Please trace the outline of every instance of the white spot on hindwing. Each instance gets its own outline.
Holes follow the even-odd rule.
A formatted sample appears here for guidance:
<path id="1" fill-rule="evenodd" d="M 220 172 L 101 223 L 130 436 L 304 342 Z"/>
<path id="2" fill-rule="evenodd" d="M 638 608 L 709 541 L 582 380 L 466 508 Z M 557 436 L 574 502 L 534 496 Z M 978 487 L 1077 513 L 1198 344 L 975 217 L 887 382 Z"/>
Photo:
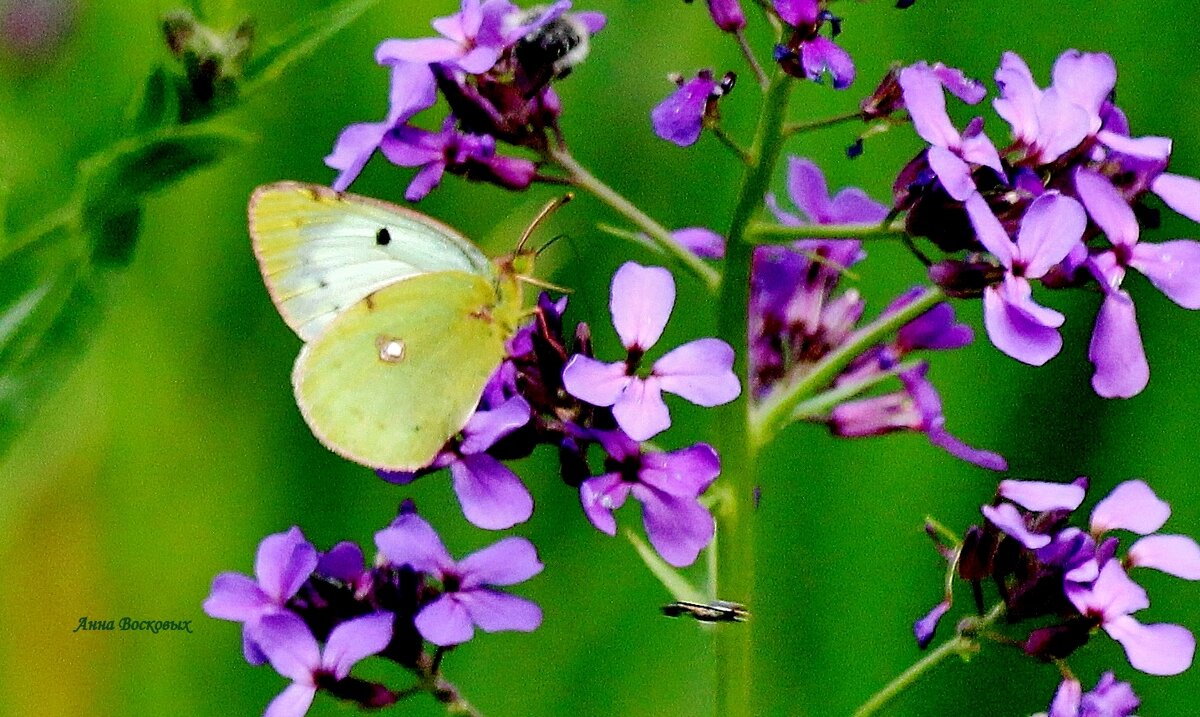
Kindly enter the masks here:
<path id="1" fill-rule="evenodd" d="M 382 334 L 377 336 L 375 344 L 377 348 L 380 361 L 391 364 L 397 364 L 402 362 L 406 355 L 406 344 L 399 338 Z"/>

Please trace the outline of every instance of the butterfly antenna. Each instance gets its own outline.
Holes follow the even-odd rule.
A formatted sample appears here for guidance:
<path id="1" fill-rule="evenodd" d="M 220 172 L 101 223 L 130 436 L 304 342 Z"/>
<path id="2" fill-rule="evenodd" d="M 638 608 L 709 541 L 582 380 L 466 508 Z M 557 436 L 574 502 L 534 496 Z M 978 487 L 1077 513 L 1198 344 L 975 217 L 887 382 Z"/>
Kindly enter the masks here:
<path id="1" fill-rule="evenodd" d="M 544 251 L 557 242 L 568 237 L 566 234 L 561 234 L 552 238 L 540 247 L 534 252 L 534 257 L 540 257 Z"/>
<path id="2" fill-rule="evenodd" d="M 573 293 L 573 290 L 530 276 L 519 274 L 514 277 L 520 282 L 541 288 L 567 294 Z"/>
<path id="3" fill-rule="evenodd" d="M 558 209 L 573 199 L 574 194 L 569 192 L 547 203 L 526 229 L 521 238 L 517 246 L 517 253 L 521 252 L 532 234 L 542 222 Z"/>

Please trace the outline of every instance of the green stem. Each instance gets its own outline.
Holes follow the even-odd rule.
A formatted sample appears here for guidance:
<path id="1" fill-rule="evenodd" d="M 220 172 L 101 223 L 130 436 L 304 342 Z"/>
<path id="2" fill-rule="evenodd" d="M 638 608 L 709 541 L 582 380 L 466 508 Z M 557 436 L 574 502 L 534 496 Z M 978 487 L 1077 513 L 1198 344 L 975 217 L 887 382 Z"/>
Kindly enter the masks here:
<path id="1" fill-rule="evenodd" d="M 646 214 L 630 201 L 593 175 L 574 158 L 564 146 L 550 146 L 546 155 L 568 175 L 570 182 L 576 187 L 591 194 L 627 219 L 650 237 L 657 247 L 675 260 L 699 279 L 711 290 L 716 290 L 721 279 L 718 272 L 675 240 L 667 229 Z"/>
<path id="2" fill-rule="evenodd" d="M 762 222 L 753 222 L 748 231 L 750 241 L 756 244 L 789 244 L 801 238 L 859 239 L 860 240 L 901 238 L 906 234 L 903 222 L 880 223 L 824 224 L 796 226 L 787 226 Z"/>
<path id="3" fill-rule="evenodd" d="M 977 652 L 981 648 L 974 635 L 992 624 L 1004 614 L 1004 606 L 1001 602 L 985 616 L 972 620 L 966 621 L 966 628 L 960 628 L 959 634 L 930 652 L 902 673 L 868 700 L 854 712 L 852 717 L 868 717 L 875 714 L 883 707 L 927 672 L 952 654 L 965 658 Z"/>
<path id="4" fill-rule="evenodd" d="M 743 379 L 743 396 L 722 408 L 718 416 L 718 444 L 722 461 L 722 476 L 719 488 L 720 502 L 716 515 L 718 536 L 717 583 L 720 597 L 753 606 L 755 570 L 755 536 L 753 516 L 753 494 L 757 482 L 756 465 L 757 448 L 750 433 L 747 317 L 749 300 L 749 281 L 754 245 L 748 241 L 747 232 L 750 221 L 760 209 L 784 145 L 782 127 L 793 82 L 787 76 L 777 75 L 768 85 L 747 168 L 728 231 L 725 265 L 720 288 L 718 334 L 734 348 L 736 373 Z M 756 685 L 752 670 L 752 625 L 748 623 L 717 631 L 717 714 L 723 717 L 750 717 L 756 713 L 752 699 Z"/>
<path id="5" fill-rule="evenodd" d="M 792 420 L 792 415 L 800 404 L 830 384 L 853 360 L 869 347 L 881 341 L 904 325 L 927 311 L 946 298 L 937 287 L 929 287 L 898 311 L 881 316 L 857 332 L 847 341 L 811 367 L 805 375 L 768 396 L 756 409 L 751 417 L 751 433 L 756 445 L 762 445 L 770 440 Z"/>
<path id="6" fill-rule="evenodd" d="M 827 413 L 834 407 L 862 393 L 887 380 L 918 366 L 919 362 L 912 361 L 902 363 L 886 371 L 872 374 L 862 379 L 841 384 L 797 405 L 792 414 L 792 420 L 799 421 L 818 417 Z"/>
<path id="7" fill-rule="evenodd" d="M 860 110 L 856 112 L 808 122 L 794 123 L 790 123 L 784 126 L 783 131 L 788 136 L 822 129 L 853 121 L 863 120 L 865 118 Z"/>

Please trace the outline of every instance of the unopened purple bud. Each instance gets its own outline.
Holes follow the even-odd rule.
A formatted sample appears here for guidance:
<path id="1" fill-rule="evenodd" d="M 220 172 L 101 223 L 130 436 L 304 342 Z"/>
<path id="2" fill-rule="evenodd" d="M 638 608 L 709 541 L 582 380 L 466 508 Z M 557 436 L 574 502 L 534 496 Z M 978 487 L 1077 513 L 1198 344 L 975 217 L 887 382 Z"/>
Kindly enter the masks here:
<path id="1" fill-rule="evenodd" d="M 738 0 L 708 0 L 709 11 L 716 25 L 725 32 L 736 32 L 746 27 L 746 18 Z"/>
<path id="2" fill-rule="evenodd" d="M 928 646 L 934 636 L 936 628 L 940 620 L 951 607 L 949 600 L 945 600 L 937 605 L 925 616 L 914 623 L 913 630 L 918 646 L 922 649 Z"/>

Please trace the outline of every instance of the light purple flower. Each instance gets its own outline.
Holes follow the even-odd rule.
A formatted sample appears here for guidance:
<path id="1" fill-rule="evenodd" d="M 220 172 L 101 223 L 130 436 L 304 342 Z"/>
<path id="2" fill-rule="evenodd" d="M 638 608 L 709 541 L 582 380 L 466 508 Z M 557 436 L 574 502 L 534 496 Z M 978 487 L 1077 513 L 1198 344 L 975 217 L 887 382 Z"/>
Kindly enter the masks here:
<path id="1" fill-rule="evenodd" d="M 322 651 L 306 624 L 297 616 L 287 613 L 266 616 L 260 621 L 257 637 L 272 666 L 282 675 L 294 681 L 267 706 L 264 717 L 302 717 L 312 704 L 320 683 L 325 679 L 344 680 L 356 663 L 385 649 L 391 640 L 393 631 L 393 615 L 385 611 L 345 621 L 333 628 Z"/>
<path id="2" fill-rule="evenodd" d="M 519 9 L 507 0 L 462 0 L 461 11 L 455 15 L 434 19 L 431 24 L 442 37 L 414 39 L 392 39 L 382 42 L 375 53 L 380 63 L 404 62 L 426 64 L 436 63 L 472 74 L 481 74 L 493 68 L 504 50 L 528 34 L 559 17 L 572 5 L 568 0 L 561 0 L 548 7 L 539 15 L 522 24 L 510 22 Z"/>
<path id="3" fill-rule="evenodd" d="M 820 168 L 807 158 L 793 156 L 788 158 L 787 181 L 788 196 L 803 216 L 799 216 L 781 208 L 774 194 L 770 192 L 766 198 L 767 205 L 780 223 L 787 226 L 868 223 L 881 223 L 888 215 L 888 208 L 872 199 L 861 189 L 854 187 L 846 188 L 831 196 L 824 176 Z"/>
<path id="4" fill-rule="evenodd" d="M 319 560 L 317 551 L 306 539 L 298 526 L 286 532 L 269 535 L 260 542 L 255 561 L 255 580 L 239 573 L 227 572 L 216 575 L 209 596 L 203 603 L 203 610 L 211 617 L 243 623 L 243 649 L 246 660 L 252 664 L 262 664 L 267 659 L 253 638 L 254 626 L 263 616 L 286 611 L 286 604 L 299 590 L 316 568 Z"/>
<path id="5" fill-rule="evenodd" d="M 1132 666 L 1148 674 L 1169 675 L 1181 673 L 1191 665 L 1195 648 L 1195 641 L 1192 633 L 1182 626 L 1166 623 L 1142 625 L 1131 614 L 1151 605 L 1145 591 L 1130 579 L 1117 561 L 1109 560 L 1101 567 L 1098 578 L 1090 585 L 1066 583 L 1066 592 L 1069 599 L 1080 613 L 1097 621 L 1102 628 L 1123 647 Z"/>
<path id="6" fill-rule="evenodd" d="M 1110 494 L 1096 505 L 1090 519 L 1090 532 L 1096 536 L 1102 536 L 1110 530 L 1126 530 L 1144 536 L 1132 545 L 1124 561 L 1130 567 L 1150 567 L 1171 575 L 1190 580 L 1200 580 L 1200 546 L 1189 536 L 1157 534 L 1170 516 L 1170 506 L 1156 495 L 1143 480 L 1130 480 L 1117 485 Z"/>
<path id="7" fill-rule="evenodd" d="M 585 513 L 596 528 L 609 535 L 616 535 L 616 522 L 612 512 L 624 504 L 630 493 L 642 504 L 644 526 L 650 542 L 667 563 L 680 568 L 692 564 L 701 550 L 711 542 L 715 529 L 714 519 L 698 499 L 720 473 L 719 457 L 713 447 L 702 443 L 674 452 L 642 452 L 637 443 L 618 431 L 600 432 L 597 437 L 609 456 L 609 472 L 585 480 L 580 487 L 580 498 Z"/>
<path id="8" fill-rule="evenodd" d="M 1074 679 L 1064 679 L 1057 690 L 1048 714 L 1043 713 L 1040 717 L 1130 717 L 1139 706 L 1140 702 L 1129 683 L 1117 681 L 1114 674 L 1110 671 L 1103 674 L 1092 691 L 1084 694 L 1080 683 Z"/>
<path id="9" fill-rule="evenodd" d="M 399 166 L 419 168 L 405 193 L 405 199 L 417 202 L 438 185 L 446 171 L 465 171 L 470 168 L 485 170 L 488 179 L 509 189 L 523 189 L 531 183 L 536 173 L 536 165 L 529 160 L 496 154 L 495 138 L 489 135 L 475 135 L 459 132 L 455 127 L 455 119 L 451 116 L 446 119 L 440 132 L 435 133 L 405 125 L 394 128 L 383 137 L 379 147 L 389 161 Z"/>
<path id="10" fill-rule="evenodd" d="M 336 140 L 333 150 L 324 160 L 325 165 L 340 171 L 331 187 L 338 191 L 345 191 L 358 175 L 389 132 L 402 125 L 419 112 L 433 105 L 436 100 L 436 83 L 433 74 L 427 65 L 401 62 L 392 63 L 389 109 L 387 117 L 383 122 L 353 124 L 345 128 Z"/>
<path id="11" fill-rule="evenodd" d="M 1166 203 L 1170 208 L 1193 221 L 1200 222 L 1200 179 L 1163 172 L 1153 179 L 1150 184 L 1150 189 Z"/>
<path id="12" fill-rule="evenodd" d="M 378 471 L 379 475 L 387 481 L 403 485 L 421 476 L 449 466 L 454 489 L 467 519 L 476 526 L 491 530 L 506 529 L 529 519 L 533 510 L 533 499 L 519 477 L 504 464 L 486 452 L 498 441 L 529 423 L 532 410 L 523 397 L 514 396 L 493 407 L 482 407 L 474 413 L 462 430 L 462 438 L 454 440 L 436 456 L 430 467 L 417 472 L 400 472 Z"/>
<path id="13" fill-rule="evenodd" d="M 704 227 L 688 227 L 671 232 L 672 237 L 684 247 L 701 258 L 714 259 L 720 259 L 724 257 L 725 249 L 725 238 L 714 231 Z"/>
<path id="14" fill-rule="evenodd" d="M 1021 221 L 1017 241 L 1013 242 L 981 196 L 974 193 L 966 202 L 968 214 L 979 240 L 996 258 L 1006 271 L 1002 284 L 987 287 L 984 293 L 984 316 L 987 332 L 992 343 L 1005 354 L 1031 365 L 1042 365 L 1059 352 L 1063 343 L 1057 329 L 1064 321 L 1064 315 L 1033 302 L 1029 280 L 1042 277 L 1081 243 L 1087 220 L 1083 208 L 1074 200 L 1055 192 L 1046 192 L 1030 205 Z"/>
<path id="15" fill-rule="evenodd" d="M 952 199 L 963 201 L 976 191 L 971 165 L 988 166 L 1003 179 L 1005 172 L 996 148 L 983 132 L 981 118 L 974 119 L 963 133 L 959 133 L 950 120 L 946 108 L 944 87 L 972 99 L 978 96 L 962 79 L 962 75 L 942 66 L 930 66 L 923 61 L 901 69 L 898 79 L 906 106 L 919 136 L 930 144 L 927 157 L 930 167 Z"/>
<path id="16" fill-rule="evenodd" d="M 696 77 L 680 82 L 679 87 L 651 111 L 652 126 L 656 135 L 679 146 L 690 146 L 698 140 L 703 128 L 703 121 L 711 102 L 724 95 L 731 83 L 715 79 L 711 70 L 701 70 Z"/>
<path id="17" fill-rule="evenodd" d="M 731 347 L 720 339 L 704 338 L 684 344 L 670 351 L 655 362 L 647 377 L 637 375 L 637 368 L 643 356 L 660 338 L 674 305 L 675 287 L 671 274 L 665 269 L 628 262 L 618 269 L 613 278 L 610 307 L 615 328 L 627 353 L 626 360 L 607 364 L 581 354 L 573 355 L 562 372 L 564 385 L 570 395 L 597 406 L 612 406 L 614 416 L 621 428 L 634 440 L 648 440 L 670 426 L 670 415 L 661 395 L 663 391 L 674 393 L 698 405 L 709 407 L 733 401 L 741 392 L 740 384 L 732 369 L 734 355 Z"/>
<path id="18" fill-rule="evenodd" d="M 1113 248 L 1092 255 L 1091 267 L 1105 290 L 1105 298 L 1099 314 L 1088 355 L 1097 368 L 1091 383 L 1098 394 L 1105 397 L 1130 397 L 1140 392 L 1148 382 L 1149 372 L 1131 298 L 1121 287 L 1127 268 L 1135 268 L 1176 303 L 1188 309 L 1200 309 L 1200 242 L 1179 240 L 1155 244 L 1139 243 L 1140 229 L 1135 214 L 1121 195 L 1106 178 L 1091 170 L 1080 169 L 1075 172 L 1075 187 L 1089 214 L 1106 235 Z"/>
<path id="19" fill-rule="evenodd" d="M 389 563 L 395 566 L 409 566 L 414 570 L 431 576 L 441 583 L 441 595 L 421 608 L 415 618 L 415 626 L 424 638 L 439 646 L 450 646 L 471 640 L 475 626 L 487 632 L 510 630 L 529 632 L 541 625 L 542 615 L 540 608 L 531 601 L 496 590 L 491 586 L 507 586 L 522 582 L 541 572 L 543 566 L 532 543 L 521 537 L 505 538 L 456 562 L 452 558 L 431 526 L 415 513 L 401 514 L 389 527 L 376 534 L 376 544 Z"/>
<path id="20" fill-rule="evenodd" d="M 940 398 L 933 386 L 925 377 L 929 365 L 923 362 L 900 375 L 905 391 L 846 402 L 834 408 L 830 415 L 830 425 L 835 435 L 846 437 L 875 436 L 902 430 L 910 430 L 927 434 L 930 442 L 962 460 L 993 470 L 1006 470 L 1006 460 L 998 454 L 970 447 L 946 431 Z"/>

